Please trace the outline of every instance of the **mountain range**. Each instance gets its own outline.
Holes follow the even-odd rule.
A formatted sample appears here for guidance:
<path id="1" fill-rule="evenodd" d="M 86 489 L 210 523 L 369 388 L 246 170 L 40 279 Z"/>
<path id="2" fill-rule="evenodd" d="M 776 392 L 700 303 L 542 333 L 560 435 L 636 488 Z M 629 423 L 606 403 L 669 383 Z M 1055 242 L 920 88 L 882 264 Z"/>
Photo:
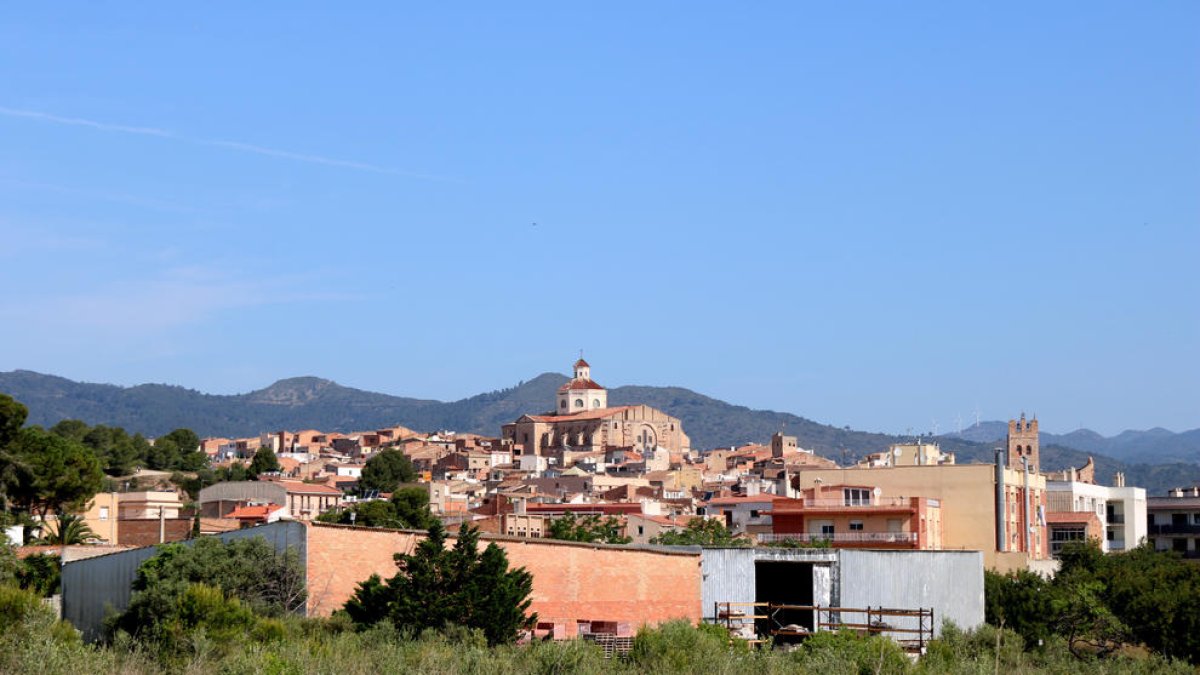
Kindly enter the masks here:
<path id="1" fill-rule="evenodd" d="M 1154 428 L 1147 430 L 1127 430 L 1109 438 L 1089 429 L 1080 429 L 1065 434 L 1039 433 L 1042 445 L 1052 444 L 1105 455 L 1127 462 L 1159 463 L 1168 462 L 1200 463 L 1200 428 L 1178 433 L 1161 428 Z M 958 432 L 943 435 L 938 438 L 955 438 L 975 442 L 993 444 L 1006 438 L 1008 423 L 1000 421 L 984 421 Z"/>
<path id="2" fill-rule="evenodd" d="M 348 432 L 398 424 L 423 431 L 453 430 L 497 436 L 501 425 L 528 413 L 544 412 L 551 407 L 557 388 L 569 379 L 564 374 L 546 373 L 512 387 L 451 402 L 393 396 L 346 387 L 324 378 L 302 377 L 281 380 L 261 390 L 235 395 L 211 395 L 173 385 L 145 384 L 131 387 L 77 382 L 65 378 L 22 370 L 0 373 L 0 392 L 6 392 L 30 407 L 29 423 L 50 426 L 62 419 L 80 419 L 88 423 L 118 426 L 153 437 L 184 426 L 204 436 L 248 437 L 265 431 L 308 429 Z M 844 464 L 912 438 L 833 427 L 789 413 L 747 409 L 679 387 L 621 386 L 609 390 L 609 405 L 644 403 L 681 419 L 694 447 L 704 449 L 765 442 L 778 431 L 797 436 L 801 446 Z M 1200 483 L 1200 429 L 1178 434 L 1159 429 L 1143 432 L 1126 432 L 1110 439 L 1085 430 L 1062 435 L 1042 434 L 1042 464 L 1045 471 L 1083 465 L 1089 455 L 1095 456 L 1099 480 L 1108 483 L 1115 471 L 1125 471 L 1128 484 L 1144 486 L 1154 494 L 1178 485 Z M 1002 422 L 986 422 L 961 432 L 936 437 L 943 450 L 955 452 L 960 462 L 992 461 L 996 441 L 1003 439 L 1008 426 Z"/>

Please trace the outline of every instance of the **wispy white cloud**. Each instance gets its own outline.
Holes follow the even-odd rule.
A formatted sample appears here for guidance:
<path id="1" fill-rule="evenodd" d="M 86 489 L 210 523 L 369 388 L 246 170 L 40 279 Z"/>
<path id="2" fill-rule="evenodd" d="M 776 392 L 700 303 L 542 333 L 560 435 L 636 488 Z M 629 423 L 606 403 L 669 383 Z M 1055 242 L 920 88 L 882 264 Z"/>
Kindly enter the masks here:
<path id="1" fill-rule="evenodd" d="M 448 180 L 443 177 L 420 172 L 406 171 L 370 163 L 296 152 L 231 140 L 202 138 L 183 135 L 162 128 L 136 126 L 104 122 L 82 118 L 62 116 L 39 111 L 0 106 L 0 116 L 27 119 L 60 125 L 84 127 L 101 131 L 153 137 L 227 149 L 235 151 L 306 163 L 428 180 Z"/>
<path id="2" fill-rule="evenodd" d="M 174 267 L 139 279 L 114 282 L 74 292 L 0 298 L 0 321 L 24 326 L 32 333 L 58 333 L 92 339 L 138 342 L 142 339 L 172 334 L 178 329 L 224 321 L 223 314 L 234 310 L 275 305 L 354 300 L 354 296 L 311 288 L 311 280 L 281 277 L 262 279 L 235 273 L 224 273 L 225 266 L 186 265 Z"/>
<path id="3" fill-rule="evenodd" d="M 141 127 L 104 123 L 86 119 L 60 116 L 37 111 L 18 109 L 0 106 L 0 114 L 11 117 L 25 118 L 65 125 L 86 127 L 106 131 L 169 138 L 176 137 L 169 132 L 161 129 L 146 127 Z"/>

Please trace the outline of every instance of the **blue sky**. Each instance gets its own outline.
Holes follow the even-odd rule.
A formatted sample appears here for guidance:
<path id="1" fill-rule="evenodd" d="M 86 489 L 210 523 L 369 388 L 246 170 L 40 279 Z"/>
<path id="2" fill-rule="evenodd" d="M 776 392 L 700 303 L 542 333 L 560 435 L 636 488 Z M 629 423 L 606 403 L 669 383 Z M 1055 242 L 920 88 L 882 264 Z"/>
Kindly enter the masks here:
<path id="1" fill-rule="evenodd" d="M 0 26 L 0 283 L 0 371 L 21 368 L 116 384 L 167 382 L 215 393 L 243 392 L 302 373 L 398 395 L 453 399 L 515 384 L 547 370 L 565 372 L 581 347 L 604 384 L 676 384 L 736 403 L 872 430 L 950 430 L 958 424 L 1036 411 L 1047 430 L 1200 427 L 1200 3 L 1034 3 L 993 7 L 899 3 L 679 3 L 480 3 L 447 9 L 387 2 L 349 10 L 324 3 L 207 4 L 189 7 L 43 4 L 9 8 Z"/>

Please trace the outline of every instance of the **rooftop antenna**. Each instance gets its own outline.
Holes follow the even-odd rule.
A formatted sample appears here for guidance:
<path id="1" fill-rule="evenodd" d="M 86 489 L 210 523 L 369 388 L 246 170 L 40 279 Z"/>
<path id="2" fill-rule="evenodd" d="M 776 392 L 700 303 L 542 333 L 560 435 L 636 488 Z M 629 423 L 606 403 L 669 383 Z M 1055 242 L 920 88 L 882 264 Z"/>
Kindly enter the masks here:
<path id="1" fill-rule="evenodd" d="M 979 407 L 977 403 L 974 412 L 975 423 L 975 427 L 980 427 L 980 419 L 981 415 Z"/>

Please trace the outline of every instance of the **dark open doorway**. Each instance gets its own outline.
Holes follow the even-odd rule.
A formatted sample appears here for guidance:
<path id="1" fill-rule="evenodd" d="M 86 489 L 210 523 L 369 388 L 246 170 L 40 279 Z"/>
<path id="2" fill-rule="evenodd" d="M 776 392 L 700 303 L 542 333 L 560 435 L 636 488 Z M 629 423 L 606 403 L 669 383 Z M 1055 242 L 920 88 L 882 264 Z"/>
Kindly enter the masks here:
<path id="1" fill-rule="evenodd" d="M 813 564 L 800 562 L 757 561 L 755 565 L 756 578 L 755 598 L 756 602 L 811 606 L 813 602 Z M 795 624 L 809 631 L 813 630 L 813 611 L 782 610 L 774 614 L 774 619 L 760 619 L 757 623 L 757 628 L 760 633 L 771 635 L 771 630 L 788 625 Z M 795 636 L 777 635 L 776 642 L 791 642 L 796 640 Z M 758 613 L 763 614 L 772 614 L 765 608 L 761 608 Z"/>

